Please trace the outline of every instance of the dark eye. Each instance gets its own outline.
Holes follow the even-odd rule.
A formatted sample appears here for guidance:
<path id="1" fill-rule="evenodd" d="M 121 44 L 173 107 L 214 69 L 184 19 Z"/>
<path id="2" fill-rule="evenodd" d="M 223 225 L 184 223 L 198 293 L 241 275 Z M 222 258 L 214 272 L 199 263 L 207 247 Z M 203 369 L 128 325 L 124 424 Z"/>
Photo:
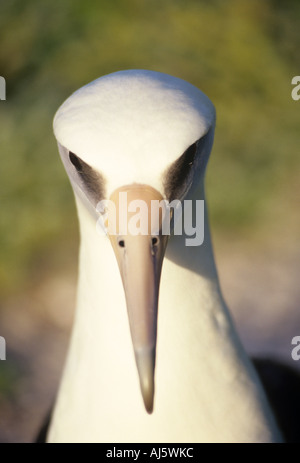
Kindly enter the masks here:
<path id="1" fill-rule="evenodd" d="M 187 164 L 189 166 L 193 164 L 195 157 L 197 149 L 197 144 L 196 142 L 190 146 L 185 152 L 184 154 L 185 160 L 185 164 Z"/>
<path id="2" fill-rule="evenodd" d="M 152 245 L 152 246 L 156 246 L 157 245 L 159 241 L 157 237 L 153 237 L 151 241 Z"/>
<path id="3" fill-rule="evenodd" d="M 119 240 L 118 243 L 121 248 L 124 248 L 125 246 L 125 241 L 123 240 Z"/>

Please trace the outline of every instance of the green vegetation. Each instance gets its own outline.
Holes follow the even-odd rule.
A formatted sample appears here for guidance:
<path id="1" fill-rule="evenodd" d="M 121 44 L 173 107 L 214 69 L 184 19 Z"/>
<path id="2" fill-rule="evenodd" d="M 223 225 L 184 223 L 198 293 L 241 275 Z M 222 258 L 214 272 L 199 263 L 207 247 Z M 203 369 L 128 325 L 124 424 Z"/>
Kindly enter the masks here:
<path id="1" fill-rule="evenodd" d="M 212 221 L 221 232 L 249 234 L 254 229 L 263 237 L 270 228 L 295 236 L 299 223 L 295 218 L 297 188 L 299 196 L 299 127 L 300 103 L 291 99 L 291 78 L 300 74 L 299 33 L 300 5 L 299 0 L 281 2 L 277 0 L 214 0 L 209 2 L 202 0 L 112 0 L 66 0 L 62 2 L 29 0 L 11 0 L 0 5 L 0 73 L 7 81 L 7 101 L 0 101 L 0 195 L 1 205 L 0 228 L 0 287 L 3 292 L 15 291 L 45 271 L 52 271 L 75 251 L 78 237 L 76 218 L 71 190 L 61 164 L 52 132 L 52 118 L 59 105 L 76 89 L 101 75 L 122 69 L 135 68 L 153 69 L 186 79 L 203 90 L 215 102 L 218 118 L 215 144 L 209 167 L 207 185 Z M 278 230 L 279 223 L 285 223 L 288 229 Z"/>

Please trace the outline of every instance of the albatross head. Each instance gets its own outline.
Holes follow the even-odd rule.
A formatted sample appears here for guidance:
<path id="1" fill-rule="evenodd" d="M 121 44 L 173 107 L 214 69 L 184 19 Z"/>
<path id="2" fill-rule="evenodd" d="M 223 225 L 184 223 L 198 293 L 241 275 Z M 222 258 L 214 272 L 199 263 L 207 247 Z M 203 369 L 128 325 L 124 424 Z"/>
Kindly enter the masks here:
<path id="1" fill-rule="evenodd" d="M 153 406 L 158 297 L 161 270 L 168 239 L 162 232 L 162 212 L 155 215 L 150 205 L 163 199 L 170 201 L 176 199 L 182 201 L 191 193 L 203 178 L 208 157 L 212 146 L 215 122 L 215 111 L 212 103 L 201 91 L 185 81 L 165 74 L 150 71 L 134 70 L 114 73 L 100 78 L 83 87 L 70 96 L 57 111 L 54 121 L 54 130 L 62 159 L 76 195 L 95 218 L 95 223 L 104 212 L 108 235 L 118 262 L 124 288 L 131 335 L 144 403 L 148 412 L 152 411 Z M 133 233 L 127 226 L 133 215 L 124 210 L 124 204 L 139 205 L 142 200 L 147 207 L 140 211 L 139 220 L 147 225 L 140 234 Z M 105 209 L 98 206 L 108 199 Z M 121 224 L 121 215 L 125 213 L 125 221 Z M 126 204 L 122 201 L 126 195 Z"/>

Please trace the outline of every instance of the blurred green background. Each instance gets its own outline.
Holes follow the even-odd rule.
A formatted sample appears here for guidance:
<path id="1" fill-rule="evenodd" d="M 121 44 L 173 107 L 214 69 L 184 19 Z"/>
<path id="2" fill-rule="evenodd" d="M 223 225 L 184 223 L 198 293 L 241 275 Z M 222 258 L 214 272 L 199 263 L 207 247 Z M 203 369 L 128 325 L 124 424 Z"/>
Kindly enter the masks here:
<path id="1" fill-rule="evenodd" d="M 231 278 L 226 281 L 231 307 L 243 307 L 251 320 L 254 307 L 274 310 L 264 323 L 258 316 L 252 327 L 251 338 L 258 346 L 258 331 L 269 342 L 266 332 L 273 332 L 272 347 L 277 344 L 280 330 L 286 359 L 290 356 L 289 344 L 300 317 L 290 317 L 291 310 L 298 314 L 299 299 L 297 271 L 300 267 L 292 261 L 299 255 L 299 184 L 300 162 L 299 151 L 300 103 L 291 99 L 292 77 L 300 74 L 300 0 L 107 0 L 65 0 L 61 2 L 50 0 L 1 0 L 0 5 L 0 74 L 7 82 L 7 101 L 0 101 L 0 335 L 7 337 L 9 362 L 1 362 L 0 389 L 2 395 L 0 419 L 0 441 L 30 441 L 54 395 L 67 343 L 65 331 L 71 320 L 63 321 L 68 308 L 74 308 L 78 239 L 78 227 L 72 191 L 60 160 L 52 130 L 52 121 L 55 111 L 72 92 L 99 76 L 123 69 L 138 68 L 160 71 L 182 78 L 201 88 L 213 101 L 217 110 L 217 130 L 207 175 L 207 189 L 213 234 L 218 251 L 225 250 L 222 274 Z M 270 321 L 276 311 L 286 314 L 293 331 L 284 331 L 282 318 L 277 318 L 278 331 Z M 240 259 L 247 268 L 233 262 L 239 252 L 239 240 L 244 251 Z M 284 263 L 276 258 L 281 254 L 290 256 Z M 46 313 L 54 314 L 51 324 Z M 236 248 L 234 259 L 230 252 Z"/>
<path id="2" fill-rule="evenodd" d="M 299 125 L 300 103 L 291 99 L 291 78 L 300 74 L 300 5 L 299 1 L 260 0 L 213 0 L 209 2 L 197 0 L 118 0 L 110 1 L 98 0 L 54 2 L 50 0 L 13 0 L 0 5 L 0 71 L 7 81 L 7 101 L 0 101 L 0 138 L 1 160 L 0 171 L 1 205 L 0 232 L 0 288 L 3 295 L 20 290 L 36 277 L 53 270 L 74 255 L 78 238 L 75 211 L 71 190 L 61 164 L 52 132 L 52 118 L 58 106 L 76 89 L 101 75 L 122 69 L 141 68 L 165 72 L 187 80 L 199 87 L 212 99 L 217 109 L 217 127 L 215 143 L 208 171 L 207 186 L 213 229 L 224 236 L 237 234 L 267 243 L 271 234 L 281 240 L 295 239 L 298 227 L 299 173 Z"/>

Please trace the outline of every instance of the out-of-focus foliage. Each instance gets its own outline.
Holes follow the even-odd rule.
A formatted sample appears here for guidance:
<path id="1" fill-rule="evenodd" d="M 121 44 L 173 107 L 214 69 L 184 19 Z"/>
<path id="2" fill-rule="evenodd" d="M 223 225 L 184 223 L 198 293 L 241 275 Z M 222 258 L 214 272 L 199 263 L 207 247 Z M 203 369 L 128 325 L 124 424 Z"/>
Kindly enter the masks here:
<path id="1" fill-rule="evenodd" d="M 0 176 L 1 209 L 0 224 L 0 277 L 2 290 L 11 291 L 47 268 L 53 268 L 75 250 L 78 236 L 75 212 L 71 190 L 59 159 L 51 126 L 54 112 L 67 96 L 79 87 L 104 74 L 123 69 L 134 68 L 153 69 L 183 78 L 200 87 L 215 103 L 218 117 L 215 144 L 209 167 L 207 185 L 211 214 L 214 225 L 224 232 L 250 233 L 255 230 L 262 235 L 268 230 L 286 236 L 298 225 L 296 200 L 299 180 L 299 137 L 300 103 L 291 99 L 291 78 L 300 74 L 299 34 L 300 6 L 298 0 L 227 0 L 202 1 L 198 0 L 65 0 L 61 3 L 50 0 L 12 0 L 0 4 L 0 73 L 7 81 L 7 101 L 0 101 L 0 147 L 1 153 Z"/>

